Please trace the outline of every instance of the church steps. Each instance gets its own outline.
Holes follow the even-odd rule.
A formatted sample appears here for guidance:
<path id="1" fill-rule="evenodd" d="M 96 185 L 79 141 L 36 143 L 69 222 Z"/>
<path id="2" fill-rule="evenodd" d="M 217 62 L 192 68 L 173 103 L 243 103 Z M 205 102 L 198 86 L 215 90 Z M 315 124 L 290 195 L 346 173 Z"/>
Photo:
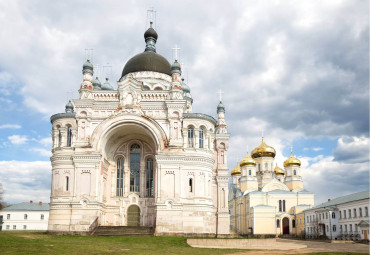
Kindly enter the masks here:
<path id="1" fill-rule="evenodd" d="M 151 227 L 144 227 L 124 226 L 98 226 L 94 232 L 93 235 L 98 236 L 149 236 L 153 235 L 153 228 Z"/>

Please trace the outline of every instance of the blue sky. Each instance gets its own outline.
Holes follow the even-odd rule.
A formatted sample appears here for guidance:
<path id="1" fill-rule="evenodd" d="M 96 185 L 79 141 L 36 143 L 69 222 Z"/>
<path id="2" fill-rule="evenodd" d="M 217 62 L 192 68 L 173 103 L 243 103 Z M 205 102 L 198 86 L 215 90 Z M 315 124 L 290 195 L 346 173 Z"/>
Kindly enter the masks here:
<path id="1" fill-rule="evenodd" d="M 111 73 L 107 74 L 100 68 L 100 76 L 110 76 L 112 81 L 118 80 L 123 67 L 127 60 L 144 49 L 143 34 L 145 30 L 146 10 L 153 5 L 157 12 L 158 52 L 168 59 L 172 60 L 172 48 L 176 45 L 181 46 L 180 59 L 183 64 L 184 75 L 194 98 L 193 111 L 215 116 L 218 102 L 218 88 L 224 90 L 223 100 L 226 107 L 226 118 L 231 135 L 229 155 L 229 168 L 233 169 L 246 153 L 260 144 L 262 129 L 266 142 L 277 150 L 276 162 L 281 166 L 293 147 L 293 154 L 301 159 L 305 188 L 316 193 L 316 204 L 334 197 L 369 189 L 369 17 L 367 1 L 284 1 L 216 1 L 211 6 L 205 2 L 185 1 L 178 3 L 167 1 L 90 1 L 88 6 L 85 1 L 70 1 L 56 2 L 37 0 L 24 2 L 16 1 L 0 1 L 1 42 L 0 67 L 0 180 L 5 190 L 4 200 L 11 203 L 32 200 L 48 201 L 50 192 L 50 115 L 63 111 L 68 98 L 75 98 L 82 79 L 81 69 L 86 57 L 84 48 L 94 48 L 93 62 L 95 66 L 112 66 Z"/>

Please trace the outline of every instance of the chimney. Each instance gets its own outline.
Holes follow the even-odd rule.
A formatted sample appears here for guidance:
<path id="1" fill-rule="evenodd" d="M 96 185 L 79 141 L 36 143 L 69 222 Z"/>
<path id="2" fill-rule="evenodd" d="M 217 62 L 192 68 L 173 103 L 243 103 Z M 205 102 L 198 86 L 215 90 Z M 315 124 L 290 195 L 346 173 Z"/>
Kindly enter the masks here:
<path id="1" fill-rule="evenodd" d="M 41 206 L 42 205 L 42 201 L 39 201 L 39 205 Z"/>
<path id="2" fill-rule="evenodd" d="M 30 199 L 30 203 L 33 203 L 32 199 L 31 201 Z"/>
<path id="3" fill-rule="evenodd" d="M 330 200 L 332 199 L 328 199 L 328 202 L 332 201 Z"/>

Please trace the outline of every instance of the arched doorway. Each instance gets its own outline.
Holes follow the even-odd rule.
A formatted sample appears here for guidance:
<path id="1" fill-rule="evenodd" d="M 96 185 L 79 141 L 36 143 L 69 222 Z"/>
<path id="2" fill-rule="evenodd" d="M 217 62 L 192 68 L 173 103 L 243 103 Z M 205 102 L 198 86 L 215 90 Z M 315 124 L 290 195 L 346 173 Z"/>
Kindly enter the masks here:
<path id="1" fill-rule="evenodd" d="M 127 226 L 140 226 L 140 208 L 136 205 L 130 205 L 127 212 Z"/>
<path id="2" fill-rule="evenodd" d="M 283 230 L 283 234 L 289 234 L 289 220 L 286 216 L 285 218 L 283 218 L 282 224 Z"/>

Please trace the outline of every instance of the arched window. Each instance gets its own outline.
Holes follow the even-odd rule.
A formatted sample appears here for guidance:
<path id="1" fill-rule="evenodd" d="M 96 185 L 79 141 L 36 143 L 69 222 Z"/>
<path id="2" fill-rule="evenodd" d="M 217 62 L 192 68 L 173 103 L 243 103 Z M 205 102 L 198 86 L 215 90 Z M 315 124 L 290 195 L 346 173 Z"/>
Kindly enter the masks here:
<path id="1" fill-rule="evenodd" d="M 189 192 L 193 192 L 193 180 L 191 177 L 189 180 Z"/>
<path id="2" fill-rule="evenodd" d="M 140 190 L 140 156 L 141 150 L 139 145 L 137 144 L 133 144 L 130 149 L 130 191 L 133 192 L 139 192 Z"/>
<path id="3" fill-rule="evenodd" d="M 261 171 L 261 167 L 259 163 L 258 164 L 258 171 Z"/>
<path id="4" fill-rule="evenodd" d="M 368 207 L 365 207 L 365 217 L 369 216 L 368 213 Z"/>
<path id="5" fill-rule="evenodd" d="M 277 219 L 277 228 L 281 227 L 280 226 L 280 221 L 281 220 Z"/>
<path id="6" fill-rule="evenodd" d="M 69 178 L 70 177 L 66 176 L 66 187 L 65 185 L 66 191 L 69 191 Z"/>
<path id="7" fill-rule="evenodd" d="M 147 160 L 146 167 L 146 196 L 149 197 L 154 197 L 153 182 L 153 158 L 152 160 L 151 158 Z"/>
<path id="8" fill-rule="evenodd" d="M 332 218 L 335 219 L 335 212 L 332 212 Z"/>
<path id="9" fill-rule="evenodd" d="M 71 147 L 72 141 L 72 131 L 71 126 L 67 126 L 67 147 Z"/>
<path id="10" fill-rule="evenodd" d="M 200 129 L 199 132 L 199 148 L 204 148 L 204 133 L 203 129 Z"/>
<path id="11" fill-rule="evenodd" d="M 194 146 L 194 129 L 191 127 L 189 127 L 188 130 L 188 146 L 189 148 L 193 148 Z"/>
<path id="12" fill-rule="evenodd" d="M 58 147 L 61 147 L 62 145 L 62 136 L 61 131 L 62 130 L 58 129 Z"/>
<path id="13" fill-rule="evenodd" d="M 116 192 L 116 196 L 123 196 L 123 192 L 124 176 L 124 159 L 122 158 L 118 158 L 117 161 L 117 181 Z"/>
<path id="14" fill-rule="evenodd" d="M 333 232 L 336 232 L 336 225 L 333 225 Z"/>
<path id="15" fill-rule="evenodd" d="M 249 169 L 249 175 L 251 175 L 251 169 Z"/>
<path id="16" fill-rule="evenodd" d="M 362 208 L 359 208 L 359 217 L 362 217 Z"/>
<path id="17" fill-rule="evenodd" d="M 265 163 L 265 169 L 267 172 L 268 168 L 268 163 Z"/>
<path id="18" fill-rule="evenodd" d="M 279 200 L 279 212 L 283 211 L 282 210 L 282 200 Z"/>
<path id="19" fill-rule="evenodd" d="M 294 174 L 295 176 L 296 174 L 296 172 L 295 168 L 293 172 Z"/>
<path id="20" fill-rule="evenodd" d="M 283 211 L 285 212 L 286 211 L 286 207 L 285 200 L 283 200 Z"/>

